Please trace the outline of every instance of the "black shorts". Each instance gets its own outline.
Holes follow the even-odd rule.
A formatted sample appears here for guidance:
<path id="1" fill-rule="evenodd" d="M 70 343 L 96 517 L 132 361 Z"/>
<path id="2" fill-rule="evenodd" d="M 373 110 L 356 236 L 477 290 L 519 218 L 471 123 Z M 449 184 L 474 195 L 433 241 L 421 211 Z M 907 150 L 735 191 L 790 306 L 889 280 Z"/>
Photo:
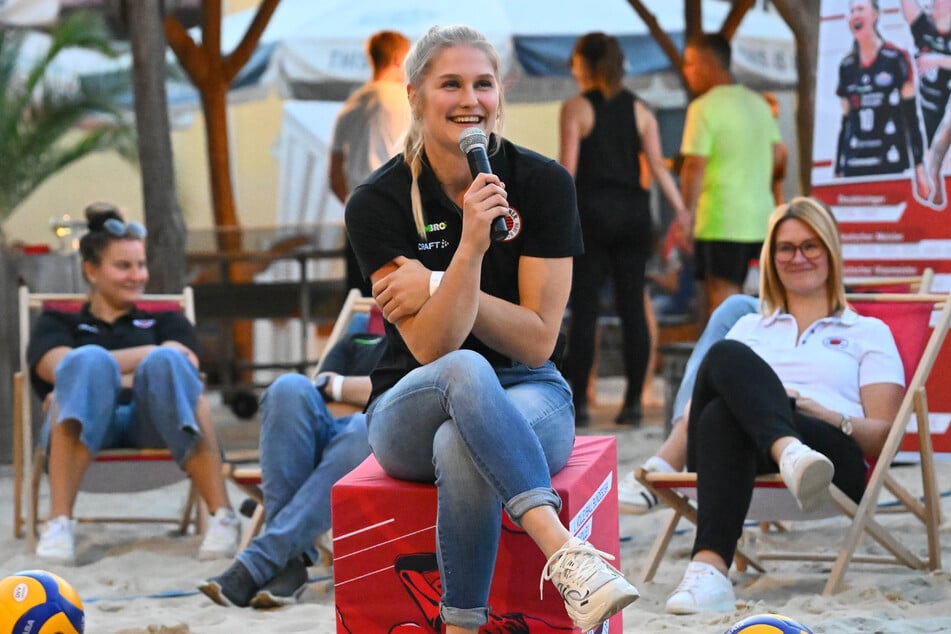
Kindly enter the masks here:
<path id="1" fill-rule="evenodd" d="M 741 287 L 746 279 L 750 261 L 759 259 L 763 243 L 748 243 L 724 241 L 712 241 L 696 240 L 694 248 L 695 279 L 719 278 L 727 280 Z"/>

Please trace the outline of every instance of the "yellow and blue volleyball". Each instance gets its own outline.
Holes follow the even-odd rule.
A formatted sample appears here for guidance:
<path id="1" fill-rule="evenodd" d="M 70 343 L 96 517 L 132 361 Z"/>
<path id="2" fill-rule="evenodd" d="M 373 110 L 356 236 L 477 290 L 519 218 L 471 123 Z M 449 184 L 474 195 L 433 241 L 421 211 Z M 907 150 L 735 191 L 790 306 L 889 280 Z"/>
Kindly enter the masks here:
<path id="1" fill-rule="evenodd" d="M 74 588 L 60 576 L 44 570 L 25 570 L 0 580 L 0 632 L 14 634 L 82 634 L 84 630 L 84 614 L 82 602 Z"/>
<path id="2" fill-rule="evenodd" d="M 776 614 L 758 614 L 743 619 L 731 627 L 726 634 L 813 634 L 809 628 L 790 618 Z"/>

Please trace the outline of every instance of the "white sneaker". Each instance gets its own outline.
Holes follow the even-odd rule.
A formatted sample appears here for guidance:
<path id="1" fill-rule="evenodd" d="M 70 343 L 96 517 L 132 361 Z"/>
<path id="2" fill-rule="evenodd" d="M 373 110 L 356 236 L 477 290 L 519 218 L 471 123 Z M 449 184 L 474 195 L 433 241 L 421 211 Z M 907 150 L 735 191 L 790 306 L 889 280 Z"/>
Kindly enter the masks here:
<path id="1" fill-rule="evenodd" d="M 803 511 L 813 510 L 823 503 L 829 496 L 829 488 L 834 472 L 834 465 L 826 456 L 801 443 L 795 443 L 786 448 L 782 453 L 779 466 L 782 479 L 797 501 Z"/>
<path id="2" fill-rule="evenodd" d="M 317 538 L 316 543 L 316 547 L 324 565 L 328 566 L 332 565 L 333 559 L 333 537 L 332 530 L 328 530 Z"/>
<path id="3" fill-rule="evenodd" d="M 203 561 L 232 558 L 236 555 L 240 539 L 240 523 L 234 511 L 229 508 L 220 508 L 213 515 L 198 553 L 198 559 Z"/>
<path id="4" fill-rule="evenodd" d="M 75 549 L 74 532 L 76 521 L 66 516 L 58 516 L 48 521 L 36 547 L 36 555 L 40 558 L 51 563 L 56 563 L 66 565 L 75 565 Z"/>
<path id="5" fill-rule="evenodd" d="M 567 613 L 577 627 L 587 633 L 640 597 L 637 589 L 625 579 L 617 569 L 607 563 L 605 559 L 615 559 L 612 555 L 599 551 L 589 543 L 573 535 L 564 545 L 549 558 L 542 572 L 540 583 L 540 594 L 542 594 L 544 581 L 550 579 L 563 597 Z"/>
<path id="6" fill-rule="evenodd" d="M 618 482 L 618 495 L 619 513 L 626 514 L 643 515 L 660 509 L 663 505 L 660 499 L 651 491 L 636 480 L 633 470 Z M 646 471 L 651 472 L 674 472 L 673 468 L 665 461 L 656 456 L 650 456 L 641 467 Z"/>
<path id="7" fill-rule="evenodd" d="M 702 612 L 733 612 L 735 605 L 735 597 L 731 581 L 710 564 L 694 561 L 689 563 L 683 579 L 666 603 L 666 612 L 670 614 L 692 614 Z"/>

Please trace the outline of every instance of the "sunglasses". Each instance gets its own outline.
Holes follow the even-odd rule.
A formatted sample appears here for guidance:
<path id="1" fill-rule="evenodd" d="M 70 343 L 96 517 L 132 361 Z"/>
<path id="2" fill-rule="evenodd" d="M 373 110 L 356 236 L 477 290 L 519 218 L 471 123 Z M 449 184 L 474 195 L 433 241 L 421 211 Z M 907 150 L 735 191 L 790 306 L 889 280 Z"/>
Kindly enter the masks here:
<path id="1" fill-rule="evenodd" d="M 147 230 L 142 224 L 134 221 L 124 222 L 115 218 L 108 218 L 103 225 L 103 229 L 113 236 L 119 238 L 144 239 L 147 235 Z"/>

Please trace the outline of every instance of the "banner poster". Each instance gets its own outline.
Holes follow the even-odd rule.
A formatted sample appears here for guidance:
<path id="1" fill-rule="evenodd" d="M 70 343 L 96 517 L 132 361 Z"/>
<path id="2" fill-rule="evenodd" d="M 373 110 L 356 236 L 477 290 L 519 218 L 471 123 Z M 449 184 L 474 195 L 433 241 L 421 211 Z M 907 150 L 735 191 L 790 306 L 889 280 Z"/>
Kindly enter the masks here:
<path id="1" fill-rule="evenodd" d="M 948 105 L 951 92 L 951 0 L 822 0 L 820 12 L 812 185 L 812 194 L 829 205 L 838 220 L 842 236 L 846 278 L 919 275 L 928 266 L 936 272 L 932 291 L 951 292 L 951 208 L 948 198 L 950 168 L 951 118 Z M 927 386 L 932 434 L 944 435 L 941 450 L 951 453 L 951 343 L 945 343 Z"/>

